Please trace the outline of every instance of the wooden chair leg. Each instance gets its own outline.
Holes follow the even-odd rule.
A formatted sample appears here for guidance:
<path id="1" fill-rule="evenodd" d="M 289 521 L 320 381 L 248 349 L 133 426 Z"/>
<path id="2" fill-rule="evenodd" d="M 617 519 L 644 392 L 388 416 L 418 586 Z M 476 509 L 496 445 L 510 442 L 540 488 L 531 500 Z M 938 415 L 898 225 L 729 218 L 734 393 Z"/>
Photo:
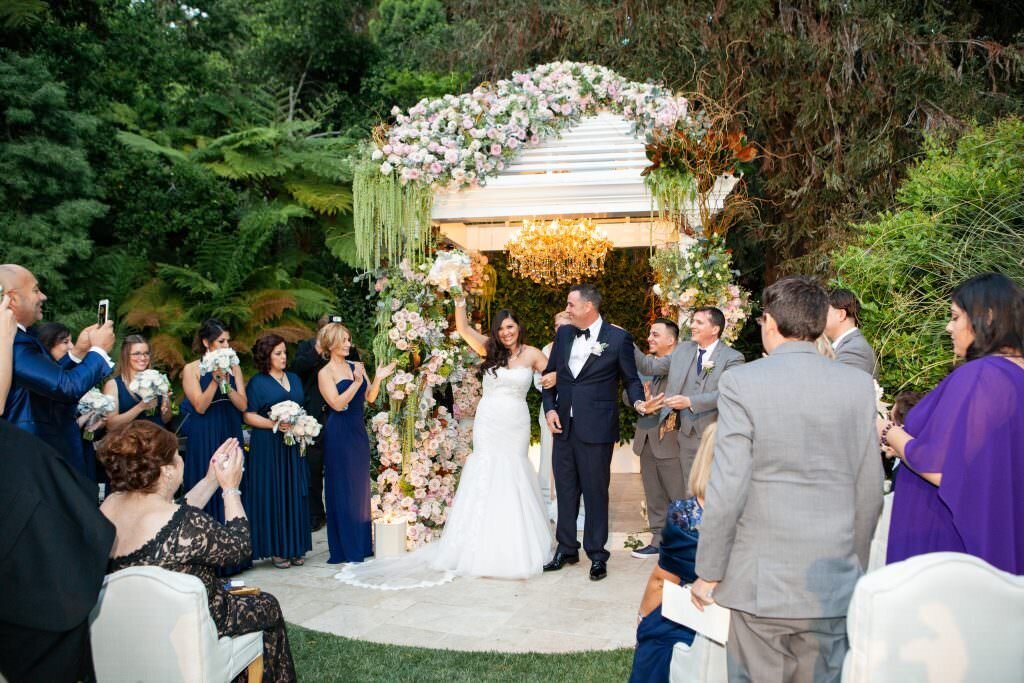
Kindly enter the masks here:
<path id="1" fill-rule="evenodd" d="M 263 660 L 263 655 L 261 655 L 251 662 L 247 669 L 248 679 L 248 683 L 260 683 L 263 678 L 263 671 L 264 667 Z"/>

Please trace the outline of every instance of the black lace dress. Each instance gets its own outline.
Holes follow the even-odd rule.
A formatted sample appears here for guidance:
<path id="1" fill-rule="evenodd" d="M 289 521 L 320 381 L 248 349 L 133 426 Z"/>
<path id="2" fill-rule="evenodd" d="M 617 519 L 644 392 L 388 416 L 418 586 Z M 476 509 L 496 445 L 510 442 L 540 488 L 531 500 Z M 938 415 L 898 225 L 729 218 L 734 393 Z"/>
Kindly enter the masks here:
<path id="1" fill-rule="evenodd" d="M 108 573 L 134 566 L 156 566 L 172 571 L 191 574 L 200 578 L 206 587 L 211 615 L 221 637 L 263 631 L 264 662 L 264 681 L 295 681 L 296 677 L 282 612 L 279 603 L 272 595 L 236 596 L 230 594 L 223 588 L 223 579 L 216 577 L 217 567 L 241 564 L 251 558 L 251 539 L 249 523 L 245 518 L 236 518 L 222 525 L 205 513 L 189 505 L 181 505 L 168 522 L 150 541 L 131 554 L 110 558 Z M 244 670 L 236 680 L 246 680 Z"/>

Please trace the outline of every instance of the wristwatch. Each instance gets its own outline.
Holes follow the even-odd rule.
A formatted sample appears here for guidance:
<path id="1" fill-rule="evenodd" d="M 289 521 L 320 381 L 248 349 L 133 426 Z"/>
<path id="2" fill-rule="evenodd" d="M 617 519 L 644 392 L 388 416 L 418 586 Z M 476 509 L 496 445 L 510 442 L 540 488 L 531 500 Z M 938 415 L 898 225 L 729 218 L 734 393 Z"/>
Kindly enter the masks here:
<path id="1" fill-rule="evenodd" d="M 646 415 L 646 411 L 643 409 L 644 401 L 640 400 L 636 400 L 633 405 L 634 409 L 641 415 Z"/>

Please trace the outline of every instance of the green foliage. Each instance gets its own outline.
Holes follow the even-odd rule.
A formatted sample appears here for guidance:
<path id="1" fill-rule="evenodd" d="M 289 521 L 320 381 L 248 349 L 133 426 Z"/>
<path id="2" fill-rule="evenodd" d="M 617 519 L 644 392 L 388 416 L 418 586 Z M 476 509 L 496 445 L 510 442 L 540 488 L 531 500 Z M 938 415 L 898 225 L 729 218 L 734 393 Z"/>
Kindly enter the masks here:
<path id="1" fill-rule="evenodd" d="M 898 192 L 898 207 L 881 214 L 876 220 L 856 226 L 861 240 L 834 255 L 838 284 L 854 290 L 865 305 L 862 327 L 881 357 L 881 384 L 891 395 L 903 390 L 930 390 L 949 371 L 952 358 L 951 344 L 943 329 L 948 319 L 951 291 L 960 281 L 984 271 L 998 271 L 1024 283 L 1024 127 L 1024 121 L 1013 117 L 987 127 L 973 128 L 954 145 L 932 137 L 926 146 L 926 156 L 912 168 Z"/>
<path id="2" fill-rule="evenodd" d="M 353 188 L 356 203 L 353 211 L 355 245 L 360 265 L 368 269 L 375 269 L 385 262 L 393 264 L 406 257 L 414 265 L 423 262 L 432 245 L 433 233 L 429 219 L 434 196 L 429 188 L 416 183 L 401 184 L 393 174 L 383 175 L 376 163 L 364 163 L 357 168 Z"/>
<path id="3" fill-rule="evenodd" d="M 985 122 L 1007 113 L 1024 111 L 1021 83 L 1024 73 L 1023 12 L 975 3 L 888 1 L 774 3 L 765 0 L 725 3 L 660 0 L 613 2 L 574 0 L 515 3 L 450 0 L 446 3 L 454 36 L 450 48 L 461 68 L 473 71 L 474 80 L 507 77 L 514 70 L 561 59 L 596 62 L 636 80 L 661 79 L 674 88 L 701 92 L 744 113 L 744 131 L 764 149 L 758 180 L 749 190 L 759 212 L 739 226 L 760 243 L 752 264 L 738 263 L 742 271 L 764 266 L 769 282 L 785 271 L 824 272 L 831 266 L 827 253 L 852 236 L 848 226 L 890 203 L 905 167 L 919 150 L 925 130 L 956 129 L 969 117 Z"/>
<path id="4" fill-rule="evenodd" d="M 648 295 L 654 278 L 647 262 L 650 253 L 644 249 L 614 250 L 608 254 L 604 273 L 593 282 L 603 296 L 602 315 L 607 322 L 623 327 L 643 347 L 648 334 L 648 324 L 655 316 L 654 309 L 655 301 Z M 553 288 L 537 284 L 530 280 L 514 276 L 507 268 L 507 257 L 503 252 L 488 255 L 497 273 L 496 293 L 491 309 L 495 312 L 504 308 L 513 309 L 523 325 L 526 343 L 541 348 L 554 339 L 553 314 L 565 309 L 568 288 Z M 631 440 L 635 427 L 636 413 L 624 405 L 620 412 L 620 428 L 623 441 Z M 526 397 L 532 414 L 536 415 L 540 409 L 541 395 L 531 390 Z M 539 440 L 539 427 L 535 421 L 532 426 L 534 440 Z"/>
<path id="5" fill-rule="evenodd" d="M 65 310 L 80 300 L 68 287 L 68 276 L 76 268 L 81 268 L 92 251 L 89 227 L 107 212 L 107 206 L 100 202 L 94 173 L 86 154 L 83 139 L 94 131 L 97 122 L 94 117 L 74 111 L 63 85 L 55 81 L 40 59 L 23 57 L 0 50 L 0 100 L 3 104 L 2 139 L 0 143 L 0 261 L 19 263 L 33 271 L 53 300 Z"/>

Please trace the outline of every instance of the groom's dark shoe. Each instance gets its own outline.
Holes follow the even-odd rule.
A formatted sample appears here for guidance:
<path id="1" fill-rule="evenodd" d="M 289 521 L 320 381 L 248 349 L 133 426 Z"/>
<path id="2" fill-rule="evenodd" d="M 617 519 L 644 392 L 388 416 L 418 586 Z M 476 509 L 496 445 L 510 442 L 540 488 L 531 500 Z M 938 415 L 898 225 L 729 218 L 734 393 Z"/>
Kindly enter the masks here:
<path id="1" fill-rule="evenodd" d="M 550 562 L 543 566 L 543 571 L 556 571 L 562 569 L 567 564 L 575 564 L 579 562 L 579 555 L 570 555 L 557 551 Z"/>
<path id="2" fill-rule="evenodd" d="M 605 561 L 595 560 L 592 564 L 589 575 L 592 581 L 598 581 L 607 577 L 607 565 Z"/>

